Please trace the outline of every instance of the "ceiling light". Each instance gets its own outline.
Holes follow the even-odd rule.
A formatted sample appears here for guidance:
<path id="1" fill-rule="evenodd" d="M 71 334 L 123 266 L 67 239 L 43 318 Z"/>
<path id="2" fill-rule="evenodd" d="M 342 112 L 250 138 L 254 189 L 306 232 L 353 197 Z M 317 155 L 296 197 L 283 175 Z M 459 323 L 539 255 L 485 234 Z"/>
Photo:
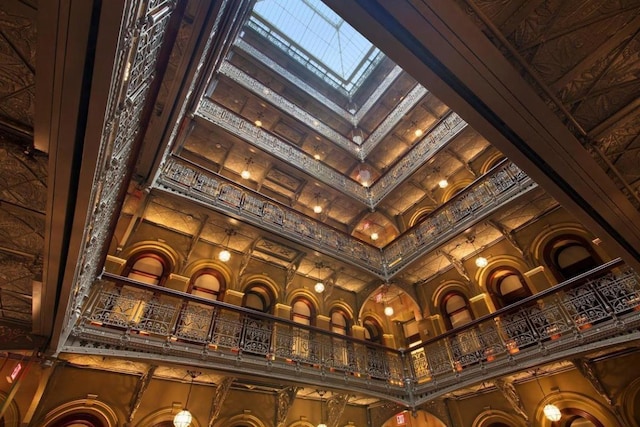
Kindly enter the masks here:
<path id="1" fill-rule="evenodd" d="M 439 187 L 445 189 L 449 184 L 447 180 L 447 179 L 443 179 L 438 182 Z"/>
<path id="2" fill-rule="evenodd" d="M 231 256 L 230 252 L 226 249 L 225 249 L 221 251 L 218 256 L 219 260 L 223 262 L 227 262 L 230 260 Z"/>
<path id="3" fill-rule="evenodd" d="M 320 160 L 321 158 L 320 154 L 319 153 L 315 153 L 317 154 L 314 154 L 314 159 L 316 160 Z"/>
<path id="4" fill-rule="evenodd" d="M 320 407 L 321 405 L 320 412 L 320 418 L 321 420 L 317 427 L 327 427 L 326 423 L 323 421 L 324 417 L 324 402 L 323 397 L 326 391 L 322 390 L 317 390 L 317 392 L 320 397 Z"/>
<path id="5" fill-rule="evenodd" d="M 193 418 L 192 415 L 187 408 L 193 384 L 194 379 L 201 373 L 199 372 L 191 371 L 187 371 L 190 376 L 191 376 L 191 380 L 185 406 L 182 410 L 175 415 L 173 421 L 173 425 L 176 427 L 189 427 Z"/>
<path id="6" fill-rule="evenodd" d="M 562 415 L 560 410 L 556 405 L 552 404 L 548 404 L 544 406 L 543 411 L 544 414 L 547 419 L 553 422 L 558 421 L 562 418 Z"/>
<path id="7" fill-rule="evenodd" d="M 324 292 L 325 288 L 324 284 L 322 282 L 318 282 L 314 285 L 314 289 L 316 293 L 320 293 Z"/>
<path id="8" fill-rule="evenodd" d="M 362 144 L 363 140 L 363 134 L 361 130 L 357 127 L 356 126 L 353 130 L 352 135 L 352 140 L 355 144 L 360 145 Z"/>
<path id="9" fill-rule="evenodd" d="M 360 168 L 356 177 L 362 186 L 367 187 L 369 186 L 371 177 L 371 172 L 366 169 L 362 168 Z"/>
<path id="10" fill-rule="evenodd" d="M 231 236 L 235 234 L 235 230 L 230 229 L 226 229 L 228 230 L 225 230 L 226 236 L 224 241 L 223 242 L 223 248 L 218 255 L 218 259 L 223 262 L 227 262 L 231 259 L 231 254 L 228 248 Z"/>
<path id="11" fill-rule="evenodd" d="M 416 129 L 414 133 L 416 137 L 419 137 L 423 135 L 423 133 L 422 129 Z"/>
<path id="12" fill-rule="evenodd" d="M 544 406 L 543 411 L 546 418 L 550 421 L 554 422 L 558 421 L 562 418 L 562 414 L 559 408 L 551 403 Z M 546 396 L 539 381 L 538 373 L 535 373 L 535 378 L 544 398 Z"/>
<path id="13" fill-rule="evenodd" d="M 258 120 L 255 120 L 254 124 L 256 125 L 254 126 L 261 127 L 262 127 L 263 124 L 261 120 L 257 119 Z"/>
<path id="14" fill-rule="evenodd" d="M 187 409 L 183 409 L 175 415 L 174 420 L 173 418 L 173 423 L 175 427 L 189 427 L 191 424 L 192 419 L 192 415 Z"/>
<path id="15" fill-rule="evenodd" d="M 475 263 L 477 267 L 482 268 L 486 267 L 488 264 L 488 259 L 482 256 L 480 256 L 476 258 Z"/>
<path id="16" fill-rule="evenodd" d="M 394 315 L 394 311 L 393 307 L 389 306 L 386 306 L 384 309 L 384 314 L 389 317 Z"/>
<path id="17" fill-rule="evenodd" d="M 323 209 L 321 205 L 320 204 L 320 194 L 318 193 L 314 193 L 315 203 L 313 207 L 313 211 L 317 214 L 321 213 Z"/>
<path id="18" fill-rule="evenodd" d="M 251 157 L 250 157 L 246 159 L 245 167 L 244 168 L 241 172 L 241 174 L 240 174 L 243 179 L 247 180 L 251 177 L 250 166 L 253 161 Z"/>
<path id="19" fill-rule="evenodd" d="M 372 232 L 370 236 L 372 241 L 373 239 L 374 241 L 378 239 L 379 237 L 378 233 L 374 232 L 373 233 Z"/>

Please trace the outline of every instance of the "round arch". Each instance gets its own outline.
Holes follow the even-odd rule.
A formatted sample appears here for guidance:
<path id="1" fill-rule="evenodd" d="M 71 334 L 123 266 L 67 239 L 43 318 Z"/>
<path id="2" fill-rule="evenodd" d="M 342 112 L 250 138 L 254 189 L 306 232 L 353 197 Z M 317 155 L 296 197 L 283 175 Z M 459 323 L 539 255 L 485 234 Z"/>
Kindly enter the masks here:
<path id="1" fill-rule="evenodd" d="M 295 421 L 294 421 L 287 426 L 288 427 L 316 427 L 315 425 L 307 421 L 299 420 Z"/>
<path id="2" fill-rule="evenodd" d="M 475 180 L 466 178 L 455 182 L 455 183 L 451 184 L 445 189 L 443 194 L 441 198 L 441 203 L 445 203 L 451 200 L 457 193 L 465 188 L 469 185 Z"/>
<path id="3" fill-rule="evenodd" d="M 624 387 L 624 389 L 619 400 L 623 409 L 623 415 L 630 426 L 636 427 L 640 427 L 640 378 L 636 378 L 631 383 Z"/>
<path id="4" fill-rule="evenodd" d="M 540 401 L 534 412 L 534 424 L 543 427 L 556 427 L 558 424 L 549 420 L 544 416 L 543 409 L 545 405 L 552 403 L 558 407 L 561 411 L 574 410 L 585 412 L 598 420 L 603 425 L 609 427 L 619 427 L 620 425 L 613 413 L 604 405 L 583 394 L 572 392 L 561 392 L 548 395 Z"/>
<path id="5" fill-rule="evenodd" d="M 526 424 L 523 419 L 512 414 L 497 410 L 489 409 L 479 414 L 474 420 L 471 427 L 489 427 L 495 423 L 500 423 L 505 424 L 509 426 L 516 427 L 526 427 Z"/>
<path id="6" fill-rule="evenodd" d="M 453 292 L 457 292 L 463 294 L 467 299 L 471 299 L 473 295 L 471 295 L 470 291 L 469 286 L 462 282 L 456 281 L 447 281 L 439 286 L 432 294 L 431 305 L 430 309 L 432 313 L 440 313 L 440 307 L 443 299 L 448 293 Z"/>
<path id="7" fill-rule="evenodd" d="M 544 252 L 545 248 L 549 242 L 563 235 L 573 235 L 582 239 L 589 243 L 594 238 L 590 233 L 579 224 L 572 222 L 566 222 L 562 223 L 558 223 L 544 230 L 535 237 L 532 241 L 529 249 L 531 257 L 540 265 L 543 265 L 549 268 L 544 259 Z M 599 246 L 590 245 L 600 258 L 605 260 L 610 258 L 603 252 Z M 548 279 L 553 280 L 553 278 L 548 276 Z"/>
<path id="8" fill-rule="evenodd" d="M 383 319 L 387 318 L 383 314 L 383 308 L 381 303 L 375 301 L 376 295 L 382 292 L 386 292 L 392 294 L 396 294 L 402 297 L 402 301 L 403 311 L 412 311 L 417 321 L 423 317 L 421 309 L 415 298 L 400 287 L 396 285 L 389 285 L 381 284 L 366 296 L 365 302 L 360 307 L 357 318 L 360 324 L 364 317 L 371 316 L 376 318 L 385 329 L 384 333 L 388 333 L 385 326 L 389 323 Z M 393 303 L 391 305 L 396 308 Z M 387 287 L 386 291 L 383 290 Z"/>
<path id="9" fill-rule="evenodd" d="M 269 277 L 265 275 L 258 274 L 254 274 L 246 277 L 240 285 L 241 292 L 245 292 L 248 288 L 257 283 L 264 285 L 272 293 L 276 300 L 273 303 L 282 301 L 282 292 L 279 285 L 275 281 Z"/>
<path id="10" fill-rule="evenodd" d="M 180 255 L 171 247 L 165 243 L 163 243 L 156 241 L 143 241 L 128 247 L 120 254 L 121 257 L 128 260 L 139 254 L 146 252 L 157 253 L 166 258 L 169 263 L 170 271 L 168 272 L 174 272 L 176 266 L 180 265 L 181 259 Z"/>
<path id="11" fill-rule="evenodd" d="M 481 289 L 486 290 L 486 282 L 491 271 L 497 268 L 502 267 L 515 269 L 524 275 L 524 274 L 529 268 L 523 259 L 512 255 L 498 255 L 489 257 L 487 266 L 477 269 L 475 273 L 474 279 L 479 285 Z M 531 287 L 532 283 L 527 279 L 527 285 Z M 536 289 L 531 288 L 533 292 Z"/>
<path id="12" fill-rule="evenodd" d="M 264 423 L 257 417 L 253 415 L 249 414 L 240 414 L 224 419 L 220 419 L 214 423 L 214 427 L 247 427 L 245 426 L 254 427 L 266 427 Z"/>
<path id="13" fill-rule="evenodd" d="M 408 222 L 408 228 L 412 228 L 413 227 L 425 216 L 431 213 L 435 208 L 435 206 L 426 206 L 419 209 L 415 212 L 413 214 L 410 218 Z"/>
<path id="14" fill-rule="evenodd" d="M 184 272 L 184 276 L 189 277 L 201 270 L 208 269 L 212 269 L 217 271 L 221 274 L 225 281 L 227 289 L 235 289 L 234 282 L 234 277 L 228 265 L 224 263 L 218 261 L 207 259 L 196 261 L 190 264 L 186 267 Z"/>
<path id="15" fill-rule="evenodd" d="M 10 404 L 6 410 L 2 418 L 0 418 L 4 423 L 3 426 L 6 427 L 19 427 L 21 418 L 20 414 L 19 409 L 14 399 Z M 0 403 L 4 403 L 7 398 L 7 394 L 3 392 L 0 392 Z"/>
<path id="16" fill-rule="evenodd" d="M 480 168 L 480 174 L 485 174 L 494 167 L 506 158 L 503 154 L 499 152 L 495 152 L 484 161 Z"/>
<path id="17" fill-rule="evenodd" d="M 529 269 L 524 260 L 518 257 L 510 255 L 500 255 L 489 258 L 487 266 L 477 269 L 474 278 L 481 288 L 487 295 L 487 300 L 491 306 L 490 308 L 495 311 L 497 308 L 490 289 L 488 287 L 489 281 L 493 272 L 499 269 L 512 270 L 518 273 L 532 294 L 539 292 L 529 278 L 525 274 Z"/>
<path id="18" fill-rule="evenodd" d="M 327 314 L 328 313 L 330 313 L 335 310 L 340 310 L 344 312 L 347 316 L 353 325 L 355 321 L 353 310 L 350 306 L 342 301 L 335 301 L 329 305 Z"/>
<path id="19" fill-rule="evenodd" d="M 149 414 L 136 423 L 136 427 L 145 427 L 154 426 L 158 424 L 169 422 L 173 422 L 174 417 L 179 410 L 172 408 L 164 408 L 155 411 Z M 197 419 L 194 414 L 191 424 L 191 427 L 201 427 L 201 425 Z"/>
<path id="20" fill-rule="evenodd" d="M 320 314 L 320 301 L 318 298 L 317 294 L 314 293 L 307 289 L 300 288 L 290 292 L 287 296 L 285 301 L 288 306 L 292 306 L 295 300 L 299 298 L 303 298 L 307 300 L 312 304 L 316 314 Z"/>
<path id="21" fill-rule="evenodd" d="M 441 420 L 432 414 L 424 410 L 418 410 L 413 414 L 406 410 L 394 415 L 385 421 L 382 425 L 382 427 L 397 427 L 397 416 L 404 416 L 405 419 L 411 417 L 411 427 L 447 427 L 447 425 Z"/>
<path id="22" fill-rule="evenodd" d="M 57 422 L 75 415 L 79 417 L 86 415 L 96 419 L 101 425 L 101 427 L 117 427 L 122 425 L 115 411 L 108 405 L 100 400 L 90 399 L 78 399 L 63 404 L 53 409 L 46 414 L 43 421 L 40 425 L 43 427 L 51 427 L 55 426 Z"/>

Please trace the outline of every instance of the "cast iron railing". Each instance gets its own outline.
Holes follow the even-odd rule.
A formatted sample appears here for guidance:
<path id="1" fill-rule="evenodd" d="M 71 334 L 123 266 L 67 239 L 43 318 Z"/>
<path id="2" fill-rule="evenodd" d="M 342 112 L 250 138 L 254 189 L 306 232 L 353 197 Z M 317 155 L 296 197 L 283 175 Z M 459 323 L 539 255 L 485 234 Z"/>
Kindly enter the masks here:
<path id="1" fill-rule="evenodd" d="M 335 385 L 375 393 L 387 393 L 408 406 L 413 406 L 450 390 L 554 360 L 565 359 L 587 351 L 637 338 L 640 321 L 640 281 L 638 275 L 619 260 L 615 260 L 489 315 L 407 350 L 397 350 L 221 302 L 213 301 L 170 289 L 156 287 L 107 273 L 96 284 L 79 324 L 73 333 L 79 339 L 115 344 L 121 349 L 189 356 L 200 355 L 200 359 L 232 356 L 241 370 L 243 363 L 252 361 L 269 370 L 279 369 L 296 373 L 306 372 L 301 381 L 314 377 L 310 372 L 317 371 L 322 381 L 337 380 Z"/>

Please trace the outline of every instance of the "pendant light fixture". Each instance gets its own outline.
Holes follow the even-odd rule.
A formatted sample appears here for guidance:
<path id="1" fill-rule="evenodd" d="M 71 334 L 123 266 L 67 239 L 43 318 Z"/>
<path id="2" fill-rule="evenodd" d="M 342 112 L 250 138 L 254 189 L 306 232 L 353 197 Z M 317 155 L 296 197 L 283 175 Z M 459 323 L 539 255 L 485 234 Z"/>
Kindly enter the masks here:
<path id="1" fill-rule="evenodd" d="M 187 409 L 192 388 L 194 380 L 200 373 L 195 371 L 187 371 L 187 372 L 191 378 L 191 380 L 185 406 L 183 409 L 174 416 L 173 423 L 175 427 L 190 427 L 193 417 L 189 410 Z"/>
<path id="2" fill-rule="evenodd" d="M 327 427 L 327 425 L 324 421 L 324 410 L 323 412 L 324 404 L 323 397 L 326 391 L 322 390 L 317 390 L 318 395 L 319 393 L 320 399 L 320 423 L 316 426 L 319 427 Z"/>
<path id="3" fill-rule="evenodd" d="M 250 157 L 246 159 L 245 167 L 244 168 L 241 172 L 241 177 L 246 180 L 247 180 L 251 177 L 250 166 L 253 161 L 251 157 Z"/>
<path id="4" fill-rule="evenodd" d="M 231 259 L 231 254 L 229 250 L 228 249 L 228 244 L 229 246 L 231 236 L 235 234 L 235 230 L 231 229 L 227 229 L 226 231 L 225 229 L 226 236 L 224 241 L 223 242 L 223 248 L 218 255 L 218 259 L 223 262 L 227 262 Z"/>
<path id="5" fill-rule="evenodd" d="M 321 205 L 320 204 L 320 195 L 319 193 L 315 193 L 314 195 L 314 199 L 315 203 L 313 207 L 313 209 L 314 213 L 319 214 L 321 213 L 323 209 Z"/>
<path id="6" fill-rule="evenodd" d="M 550 403 L 545 405 L 543 409 L 544 416 L 550 421 L 554 422 L 558 421 L 562 418 L 562 414 L 560 410 L 556 405 Z M 535 374 L 536 381 L 540 389 L 544 399 L 546 396 L 540 383 L 538 377 L 538 373 Z"/>
<path id="7" fill-rule="evenodd" d="M 314 287 L 314 291 L 319 294 L 324 292 L 325 290 L 325 286 L 323 280 L 319 280 L 315 283 Z M 316 269 L 320 270 L 319 271 L 319 272 L 325 267 L 323 263 L 321 262 L 316 262 L 314 266 L 308 274 L 309 275 Z"/>
<path id="8" fill-rule="evenodd" d="M 488 264 L 488 259 L 485 257 L 480 255 L 476 257 L 475 262 L 474 260 L 475 264 L 478 268 L 483 268 L 487 266 Z M 477 254 L 478 250 L 476 249 L 474 241 L 475 241 L 475 236 L 470 236 L 467 238 L 467 242 L 471 244 L 473 248 L 473 254 Z"/>

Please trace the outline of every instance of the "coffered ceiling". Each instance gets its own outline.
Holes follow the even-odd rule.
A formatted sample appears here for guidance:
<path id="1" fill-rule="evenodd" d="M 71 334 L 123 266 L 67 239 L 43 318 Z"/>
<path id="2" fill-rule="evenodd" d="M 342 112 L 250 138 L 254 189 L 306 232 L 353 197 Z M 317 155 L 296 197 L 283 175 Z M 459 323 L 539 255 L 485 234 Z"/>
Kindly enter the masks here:
<path id="1" fill-rule="evenodd" d="M 416 223 L 445 210 L 443 204 L 472 183 L 479 184 L 488 167 L 504 156 L 432 93 L 423 78 L 406 72 L 386 56 L 381 58 L 356 92 L 350 97 L 332 87 L 277 46 L 254 25 L 247 25 L 209 76 L 201 77 L 202 96 L 193 107 L 193 116 L 166 142 L 170 150 L 158 149 L 154 116 L 137 170 L 137 182 L 143 187 L 154 180 L 153 167 L 166 164 L 150 153 L 168 153 L 267 201 L 315 229 L 354 242 L 370 259 L 364 263 L 309 238 L 295 239 L 246 216 L 232 214 L 211 204 L 175 197 L 163 191 L 154 192 L 143 215 L 145 221 L 221 246 L 229 228 L 237 229 L 230 246 L 253 262 L 267 262 L 300 273 L 334 277 L 337 286 L 355 292 L 385 281 L 408 285 L 434 276 L 475 252 L 507 237 L 508 233 L 556 206 L 555 201 L 532 183 L 530 189 L 504 199 L 500 209 L 491 209 L 466 222 L 454 220 L 464 226 L 454 233 L 432 237 L 425 244 L 405 246 L 417 234 Z M 638 2 L 472 1 L 461 1 L 447 7 L 477 26 L 584 145 L 622 193 L 638 208 L 636 159 L 638 151 L 637 58 Z M 37 3 L 14 1 L 2 5 L 2 87 L 0 117 L 3 127 L 20 135 L 32 134 Z M 173 105 L 186 60 L 194 57 L 199 2 L 188 2 L 154 110 L 158 118 Z M 134 215 L 136 191 L 131 192 L 123 213 Z M 393 244 L 404 247 L 405 260 L 397 261 Z M 252 176 L 247 180 L 239 176 L 248 164 Z M 443 189 L 437 184 L 445 178 L 450 185 Z M 399 263 L 396 269 L 375 263 Z M 313 211 L 316 204 L 322 207 L 320 214 Z M 323 264 L 322 274 L 313 266 Z"/>

